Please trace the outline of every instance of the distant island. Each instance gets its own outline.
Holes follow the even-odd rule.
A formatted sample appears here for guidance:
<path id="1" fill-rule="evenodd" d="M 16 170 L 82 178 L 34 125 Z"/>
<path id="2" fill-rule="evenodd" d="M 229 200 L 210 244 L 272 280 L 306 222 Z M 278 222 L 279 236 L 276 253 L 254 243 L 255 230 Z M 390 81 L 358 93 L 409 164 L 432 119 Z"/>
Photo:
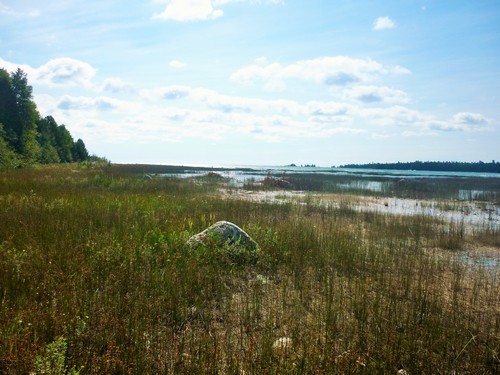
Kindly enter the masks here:
<path id="1" fill-rule="evenodd" d="M 488 173 L 500 173 L 500 162 L 493 161 L 491 162 L 485 162 L 481 161 L 475 162 L 445 162 L 425 161 L 386 163 L 353 164 L 340 165 L 339 168 L 364 169 L 376 169 L 399 170 L 435 171 L 452 172 L 465 172 Z"/>
<path id="2" fill-rule="evenodd" d="M 300 167 L 311 168 L 316 168 L 316 165 L 314 164 L 306 164 L 304 165 L 300 165 Z M 286 165 L 286 167 L 298 167 L 295 163 L 291 163 L 293 164 Z"/>

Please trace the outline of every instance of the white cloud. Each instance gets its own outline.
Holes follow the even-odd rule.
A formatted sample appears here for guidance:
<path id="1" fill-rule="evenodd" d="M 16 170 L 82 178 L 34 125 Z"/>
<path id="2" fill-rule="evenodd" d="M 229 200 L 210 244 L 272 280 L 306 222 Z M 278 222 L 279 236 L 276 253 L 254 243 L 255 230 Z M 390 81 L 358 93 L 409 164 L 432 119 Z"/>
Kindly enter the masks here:
<path id="1" fill-rule="evenodd" d="M 186 64 L 178 60 L 172 60 L 169 62 L 169 66 L 176 69 L 180 69 L 186 67 Z"/>
<path id="2" fill-rule="evenodd" d="M 23 71 L 28 72 L 26 71 L 32 68 L 27 65 L 21 64 L 17 64 L 9 62 L 0 58 L 0 67 L 10 72 L 13 72 L 17 70 L 17 68 L 21 68 Z"/>
<path id="3" fill-rule="evenodd" d="M 212 0 L 213 5 L 224 5 L 232 3 L 248 3 L 258 5 L 262 4 L 277 5 L 282 5 L 286 4 L 284 0 Z"/>
<path id="4" fill-rule="evenodd" d="M 172 101 L 176 101 L 186 99 L 202 104 L 211 109 L 227 113 L 242 112 L 267 112 L 296 114 L 303 113 L 306 111 L 297 103 L 290 100 L 267 100 L 256 98 L 249 98 L 245 97 L 224 95 L 212 90 L 204 88 L 194 88 L 189 86 L 177 85 L 173 85 L 164 87 L 141 91 L 142 97 L 151 101 L 163 100 Z"/>
<path id="5" fill-rule="evenodd" d="M 52 86 L 81 86 L 90 87 L 92 84 L 91 80 L 96 75 L 96 71 L 89 63 L 66 57 L 64 58 L 58 58 L 50 60 L 45 64 L 38 68 L 34 68 L 28 65 L 11 63 L 4 60 L 0 59 L 0 65 L 9 71 L 14 71 L 18 68 L 22 69 L 28 76 L 30 83 L 37 84 L 42 84 Z"/>
<path id="6" fill-rule="evenodd" d="M 487 131 L 491 128 L 487 125 L 491 122 L 482 115 L 478 113 L 461 112 L 456 114 L 449 120 L 439 119 L 432 115 L 402 106 L 394 106 L 386 108 L 376 108 L 360 109 L 358 112 L 359 116 L 369 123 L 379 126 L 388 127 L 397 127 L 405 129 L 401 134 L 404 136 L 411 136 L 434 135 L 443 132 L 462 132 Z"/>
<path id="7" fill-rule="evenodd" d="M 428 124 L 436 119 L 419 111 L 402 106 L 397 105 L 385 108 L 370 108 L 360 109 L 358 112 L 361 118 L 375 125 L 387 127 L 392 126 L 416 129 L 427 129 Z"/>
<path id="8" fill-rule="evenodd" d="M 101 91 L 108 92 L 116 94 L 117 93 L 134 93 L 136 90 L 133 84 L 124 81 L 118 78 L 109 78 L 105 79 L 101 87 Z"/>
<path id="9" fill-rule="evenodd" d="M 453 122 L 457 124 L 470 125 L 470 126 L 481 125 L 485 125 L 489 123 L 488 119 L 483 116 L 484 115 L 477 113 L 465 112 L 461 112 L 456 114 L 455 114 L 452 119 Z"/>
<path id="10" fill-rule="evenodd" d="M 369 82 L 376 80 L 380 75 L 393 74 L 409 74 L 409 70 L 400 66 L 392 67 L 387 67 L 371 59 L 357 59 L 345 56 L 335 56 L 333 57 L 324 57 L 307 60 L 303 60 L 287 65 L 282 65 L 278 63 L 274 63 L 263 65 L 262 63 L 241 68 L 231 75 L 231 80 L 243 84 L 263 83 L 266 90 L 271 91 L 277 91 L 282 90 L 287 87 L 285 81 L 291 79 L 298 79 L 323 84 L 330 86 L 344 86 L 356 83 Z"/>
<path id="11" fill-rule="evenodd" d="M 160 100 L 174 100 L 181 99 L 187 97 L 191 95 L 192 89 L 191 87 L 182 85 L 170 85 L 172 86 L 154 88 L 154 89 L 141 90 L 140 94 L 142 97 L 151 101 Z"/>
<path id="12" fill-rule="evenodd" d="M 224 11 L 217 8 L 232 3 L 249 3 L 253 5 L 259 5 L 263 4 L 272 5 L 285 5 L 285 0 L 169 0 L 155 0 L 154 3 L 167 4 L 165 9 L 163 12 L 153 15 L 153 19 L 179 21 L 179 22 L 215 19 L 224 15 Z"/>
<path id="13" fill-rule="evenodd" d="M 405 103 L 409 101 L 408 95 L 403 91 L 386 87 L 375 86 L 369 85 L 371 86 L 357 86 L 353 87 L 345 92 L 345 97 L 349 99 L 353 99 L 366 104 L 377 103 Z"/>
<path id="14" fill-rule="evenodd" d="M 61 99 L 57 104 L 57 108 L 63 110 L 93 110 L 104 111 L 116 109 L 120 106 L 119 101 L 115 99 L 106 97 L 77 97 L 66 95 L 61 98 Z"/>
<path id="15" fill-rule="evenodd" d="M 217 18 L 223 15 L 223 10 L 213 8 L 212 1 L 208 0 L 171 0 L 167 5 L 164 11 L 161 13 L 153 15 L 153 19 L 178 21 L 180 22 L 212 19 Z"/>
<path id="16" fill-rule="evenodd" d="M 183 85 L 174 85 L 140 90 L 132 84 L 117 78 L 107 78 L 100 87 L 93 86 L 95 96 L 72 96 L 52 97 L 46 94 L 37 95 L 43 115 L 52 114 L 59 123 L 66 123 L 78 138 L 117 141 L 114 132 L 118 134 L 118 140 L 133 140 L 138 142 L 177 141 L 187 138 L 223 139 L 227 137 L 242 136 L 269 142 L 277 142 L 292 138 L 320 138 L 338 136 L 344 134 L 362 134 L 366 136 L 388 136 L 399 134 L 407 136 L 432 135 L 447 131 L 486 131 L 491 120 L 476 112 L 459 112 L 447 119 L 440 119 L 420 111 L 397 104 L 408 102 L 408 95 L 401 90 L 365 83 L 379 80 L 382 75 L 409 73 L 402 67 L 388 67 L 369 59 L 355 59 L 343 56 L 300 61 L 286 65 L 259 60 L 251 69 L 240 71 L 241 75 L 251 83 L 259 79 L 267 85 L 284 85 L 288 80 L 297 79 L 325 85 L 333 85 L 342 88 L 334 101 L 301 101 L 227 95 L 208 88 Z M 24 70 L 37 80 L 50 85 L 84 83 L 89 86 L 96 71 L 90 65 L 78 60 L 65 58 L 52 60 L 38 68 L 19 66 Z M 0 59 L 0 65 L 15 70 L 18 66 Z M 116 99 L 118 93 L 123 100 L 125 94 L 138 94 L 133 100 L 129 95 L 129 101 Z"/>
<path id="17" fill-rule="evenodd" d="M 392 29 L 396 27 L 396 23 L 387 16 L 383 16 L 385 17 L 379 17 L 374 21 L 373 30 L 378 31 L 388 29 Z"/>
<path id="18" fill-rule="evenodd" d="M 307 113 L 311 116 L 325 116 L 329 117 L 338 116 L 344 116 L 349 115 L 353 107 L 349 104 L 337 102 L 324 102 L 312 101 L 306 104 L 307 109 Z"/>
<path id="19" fill-rule="evenodd" d="M 52 85 L 76 85 L 91 86 L 91 79 L 96 75 L 96 70 L 89 64 L 82 61 L 70 58 L 59 58 L 51 60 L 41 67 L 34 70 L 34 78 L 36 82 Z"/>
<path id="20" fill-rule="evenodd" d="M 433 130 L 450 132 L 451 131 L 467 131 L 465 132 L 483 131 L 488 130 L 490 121 L 485 117 L 481 114 L 477 113 L 465 112 L 461 112 L 456 114 L 452 117 L 450 121 L 437 121 L 429 126 Z"/>

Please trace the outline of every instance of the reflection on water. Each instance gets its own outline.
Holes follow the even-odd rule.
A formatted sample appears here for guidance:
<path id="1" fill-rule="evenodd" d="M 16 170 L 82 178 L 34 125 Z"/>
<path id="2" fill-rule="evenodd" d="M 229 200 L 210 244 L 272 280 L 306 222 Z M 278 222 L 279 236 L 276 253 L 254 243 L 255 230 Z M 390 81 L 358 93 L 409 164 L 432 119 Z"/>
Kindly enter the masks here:
<path id="1" fill-rule="evenodd" d="M 435 200 L 427 200 L 425 201 L 413 199 L 389 198 L 379 198 L 363 204 L 360 206 L 359 210 L 368 210 L 400 215 L 415 215 L 430 216 L 438 218 L 446 222 L 463 223 L 466 228 L 489 228 L 493 230 L 500 229 L 500 206 L 491 203 L 461 202 L 451 202 Z"/>
<path id="2" fill-rule="evenodd" d="M 476 267 L 489 268 L 489 269 L 500 268 L 500 259 L 498 258 L 491 257 L 485 256 L 474 257 L 467 254 L 465 254 L 460 257 L 462 261 L 464 261 L 467 265 Z"/>
<path id="3" fill-rule="evenodd" d="M 348 190 L 346 191 L 353 190 L 367 191 L 376 192 L 383 192 L 390 184 L 386 182 L 375 181 L 367 180 L 356 180 L 349 183 L 339 183 L 335 185 L 340 190 Z"/>

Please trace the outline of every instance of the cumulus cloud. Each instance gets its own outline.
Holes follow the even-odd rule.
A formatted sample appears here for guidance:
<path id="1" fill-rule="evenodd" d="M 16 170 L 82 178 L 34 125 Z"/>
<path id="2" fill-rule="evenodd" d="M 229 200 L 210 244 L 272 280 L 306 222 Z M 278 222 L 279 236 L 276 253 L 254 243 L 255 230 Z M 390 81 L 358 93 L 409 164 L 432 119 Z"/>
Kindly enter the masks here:
<path id="1" fill-rule="evenodd" d="M 371 59 L 357 59 L 345 56 L 336 56 L 332 57 L 323 57 L 314 59 L 298 61 L 294 63 L 286 65 L 282 65 L 279 63 L 261 64 L 256 64 L 241 68 L 232 74 L 230 78 L 235 82 L 243 84 L 247 84 L 263 83 L 265 89 L 269 91 L 278 91 L 286 88 L 286 81 L 292 79 L 298 79 L 306 81 L 310 81 L 329 86 L 344 86 L 355 83 L 366 82 L 370 82 L 376 80 L 379 76 L 389 74 L 409 74 L 409 70 L 400 66 L 390 67 L 385 66 Z"/>
<path id="2" fill-rule="evenodd" d="M 192 92 L 192 88 L 188 86 L 178 85 L 170 85 L 170 86 L 155 88 L 154 89 L 142 90 L 139 94 L 144 98 L 152 101 L 161 99 L 170 100 L 175 100 L 184 98 L 189 96 Z"/>
<path id="3" fill-rule="evenodd" d="M 345 103 L 333 102 L 326 102 L 312 101 L 306 104 L 307 109 L 307 113 L 312 116 L 326 116 L 330 117 L 335 116 L 344 116 L 349 114 L 352 109 L 351 105 Z"/>
<path id="4" fill-rule="evenodd" d="M 61 110 L 81 110 L 85 111 L 90 110 L 105 111 L 117 109 L 121 107 L 123 108 L 126 107 L 123 103 L 118 100 L 112 98 L 106 97 L 83 97 L 81 96 L 77 97 L 65 95 L 61 99 L 57 104 L 57 108 Z"/>
<path id="5" fill-rule="evenodd" d="M 297 103 L 293 101 L 281 99 L 275 100 L 264 100 L 264 99 L 233 96 L 221 94 L 216 91 L 204 88 L 179 85 L 172 85 L 164 87 L 141 91 L 141 96 L 149 101 L 162 100 L 173 101 L 187 99 L 202 104 L 211 109 L 227 113 L 240 112 L 264 112 L 283 113 L 298 114 L 304 112 L 303 108 Z"/>
<path id="6" fill-rule="evenodd" d="M 14 71 L 18 68 L 22 69 L 28 76 L 30 83 L 54 86 L 84 86 L 89 87 L 92 83 L 92 78 L 96 75 L 96 70 L 88 63 L 75 59 L 65 57 L 50 60 L 45 64 L 37 68 L 32 67 L 24 64 L 16 64 L 0 59 L 0 65 L 9 71 Z"/>
<path id="7" fill-rule="evenodd" d="M 430 126 L 431 130 L 451 132 L 455 131 L 464 131 L 468 132 L 481 131 L 487 130 L 490 122 L 488 119 L 481 114 L 477 113 L 465 112 L 459 112 L 453 116 L 449 121 L 437 121 Z"/>
<path id="8" fill-rule="evenodd" d="M 167 5 L 163 12 L 153 15 L 153 19 L 180 21 L 178 22 L 191 21 L 204 20 L 217 18 L 223 15 L 223 11 L 219 9 L 214 9 L 212 1 L 208 0 L 171 0 Z"/>
<path id="9" fill-rule="evenodd" d="M 51 60 L 44 65 L 34 70 L 34 80 L 40 83 L 52 85 L 77 85 L 90 86 L 92 78 L 96 75 L 96 70 L 89 64 L 82 61 L 70 58 L 60 58 Z"/>
<path id="10" fill-rule="evenodd" d="M 365 108 L 358 111 L 359 116 L 365 120 L 370 122 L 375 125 L 384 127 L 393 126 L 417 129 L 426 129 L 430 122 L 434 121 L 433 117 L 419 111 L 399 105 L 383 108 L 379 107 L 375 108 Z"/>
<path id="11" fill-rule="evenodd" d="M 383 16 L 385 17 L 378 17 L 374 22 L 373 26 L 373 30 L 378 31 L 388 29 L 392 29 L 396 27 L 396 23 L 387 16 Z"/>
<path id="12" fill-rule="evenodd" d="M 133 84 L 124 81 L 118 78 L 108 78 L 106 79 L 105 79 L 101 87 L 102 91 L 116 94 L 119 93 L 134 93 L 136 90 Z"/>
<path id="13" fill-rule="evenodd" d="M 474 126 L 475 125 L 484 125 L 488 124 L 489 120 L 482 115 L 483 114 L 475 113 L 465 112 L 462 112 L 455 114 L 452 119 L 454 123 L 459 124 Z"/>
<path id="14" fill-rule="evenodd" d="M 208 134 L 216 138 L 222 138 L 231 133 L 236 134 L 240 133 L 267 142 L 277 142 L 290 137 L 306 137 L 310 138 L 344 134 L 360 133 L 365 130 L 352 128 L 353 105 L 331 101 L 327 102 L 313 101 L 302 103 L 290 100 L 278 99 L 273 100 L 257 98 L 226 95 L 210 89 L 199 87 L 173 85 L 160 88 L 142 91 L 141 96 L 149 101 L 148 107 L 156 109 L 146 111 L 151 118 L 147 123 L 148 130 L 152 123 L 158 124 L 162 121 L 170 127 L 178 127 L 177 138 L 188 137 L 204 137 Z"/>
<path id="15" fill-rule="evenodd" d="M 408 95 L 404 92 L 400 90 L 394 89 L 387 87 L 373 86 L 356 86 L 350 89 L 345 92 L 345 97 L 349 99 L 353 99 L 366 104 L 377 103 L 405 103 L 409 101 Z"/>
<path id="16" fill-rule="evenodd" d="M 245 3 L 258 4 L 258 5 L 262 4 L 279 5 L 284 5 L 286 1 L 282 0 L 214 0 L 211 2 L 215 5 L 224 5 L 232 3 Z"/>
<path id="17" fill-rule="evenodd" d="M 444 132 L 469 132 L 488 131 L 490 121 L 482 115 L 478 113 L 461 112 L 456 114 L 449 119 L 440 119 L 431 114 L 398 105 L 386 108 L 369 108 L 359 109 L 357 114 L 368 123 L 378 126 L 400 128 L 404 129 L 401 134 L 404 136 L 411 136 L 434 135 Z"/>
<path id="18" fill-rule="evenodd" d="M 21 64 L 17 64 L 9 62 L 0 58 L 0 67 L 10 72 L 14 72 L 18 68 L 20 68 L 26 72 L 32 68 L 27 65 Z"/>
<path id="19" fill-rule="evenodd" d="M 171 20 L 181 22 L 206 20 L 218 18 L 224 15 L 224 11 L 218 7 L 233 3 L 247 3 L 255 5 L 265 4 L 272 5 L 285 5 L 285 0 L 169 0 L 156 0 L 155 3 L 167 4 L 164 11 L 153 15 L 153 19 L 164 20 Z"/>

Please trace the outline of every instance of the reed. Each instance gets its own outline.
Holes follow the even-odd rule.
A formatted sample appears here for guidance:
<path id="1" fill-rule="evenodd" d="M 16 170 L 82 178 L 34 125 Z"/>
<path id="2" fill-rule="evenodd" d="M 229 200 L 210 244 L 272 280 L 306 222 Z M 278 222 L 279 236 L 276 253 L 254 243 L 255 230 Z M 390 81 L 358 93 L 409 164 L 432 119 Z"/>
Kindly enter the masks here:
<path id="1" fill-rule="evenodd" d="M 248 202 L 219 195 L 217 179 L 196 181 L 161 178 L 144 179 L 142 170 L 134 174 L 122 169 L 70 165 L 0 172 L 0 373 L 21 374 L 48 369 L 54 373 L 106 374 L 111 373 L 334 373 L 396 373 L 400 368 L 412 373 L 459 373 L 494 374 L 500 371 L 499 269 L 472 266 L 456 255 L 480 237 L 491 247 L 499 244 L 489 239 L 499 234 L 490 230 L 468 234 L 459 223 L 444 225 L 433 217 L 392 215 L 351 209 L 348 199 L 336 205 L 320 205 L 310 196 L 303 202 Z M 231 220 L 244 228 L 262 247 L 256 264 L 235 264 L 217 249 L 208 249 L 202 254 L 189 252 L 183 244 L 191 236 L 218 220 Z"/>

